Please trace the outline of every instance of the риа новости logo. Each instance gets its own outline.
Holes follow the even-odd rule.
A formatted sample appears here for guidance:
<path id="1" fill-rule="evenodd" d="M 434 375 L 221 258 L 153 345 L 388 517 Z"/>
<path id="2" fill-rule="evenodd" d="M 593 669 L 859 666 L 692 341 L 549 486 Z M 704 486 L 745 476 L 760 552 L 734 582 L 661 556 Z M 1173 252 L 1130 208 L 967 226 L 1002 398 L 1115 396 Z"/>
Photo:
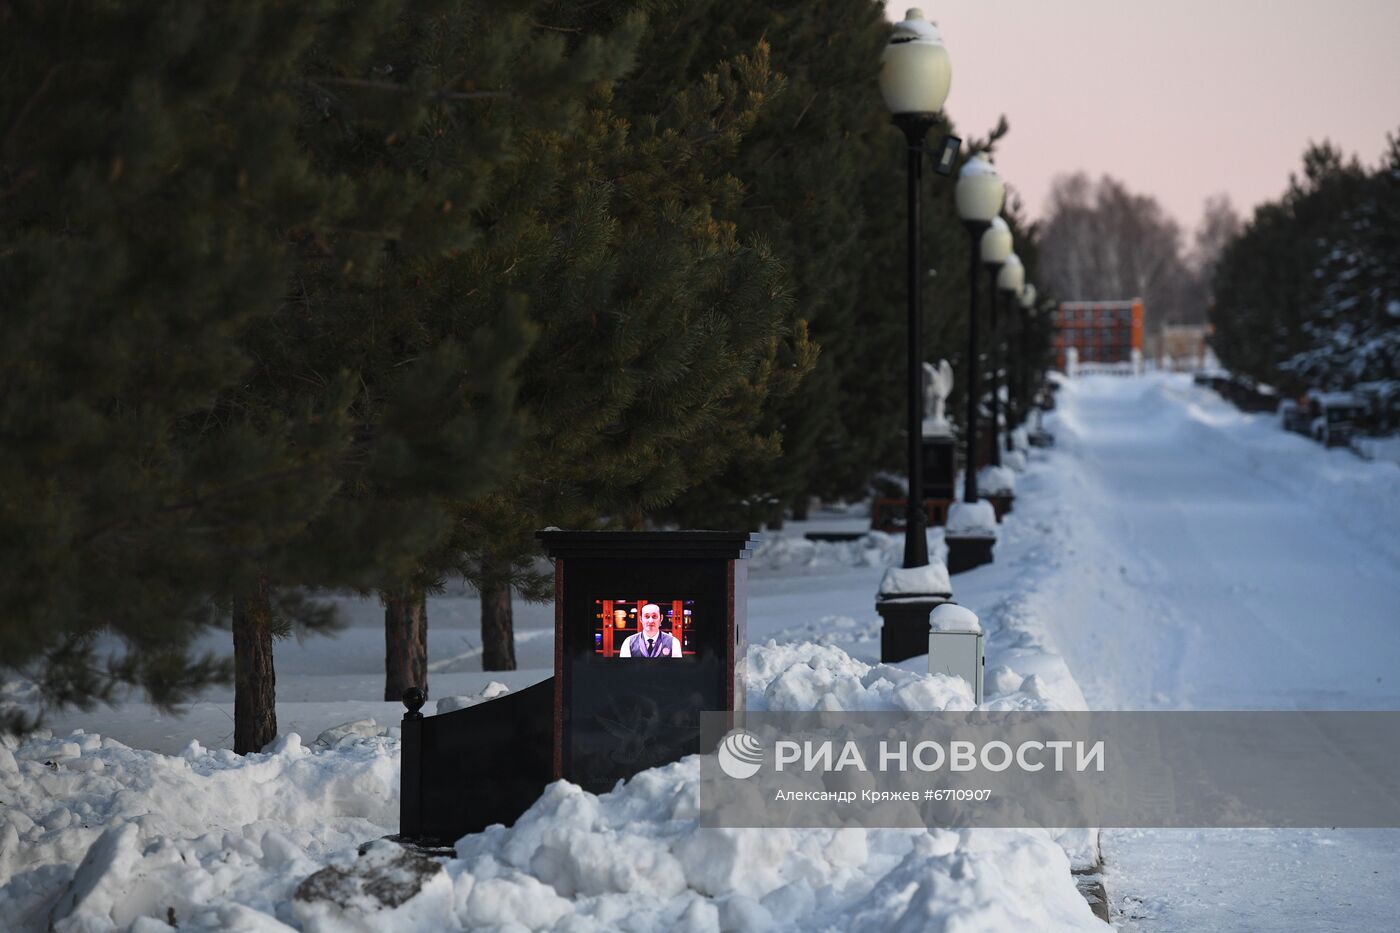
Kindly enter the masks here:
<path id="1" fill-rule="evenodd" d="M 726 735 L 718 747 L 717 758 L 722 771 L 729 777 L 742 780 L 751 777 L 759 771 L 762 764 L 764 747 L 762 742 L 755 736 L 747 731 L 737 730 Z"/>

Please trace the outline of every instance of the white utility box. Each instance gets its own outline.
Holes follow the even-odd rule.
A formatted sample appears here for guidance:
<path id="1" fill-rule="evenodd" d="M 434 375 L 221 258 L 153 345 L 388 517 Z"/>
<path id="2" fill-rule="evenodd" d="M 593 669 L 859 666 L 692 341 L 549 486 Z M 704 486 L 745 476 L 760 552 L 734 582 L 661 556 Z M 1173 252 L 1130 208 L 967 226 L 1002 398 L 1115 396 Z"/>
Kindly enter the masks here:
<path id="1" fill-rule="evenodd" d="M 929 640 L 929 672 L 963 678 L 972 688 L 975 702 L 980 705 L 983 701 L 983 682 L 984 656 L 983 635 L 977 615 L 965 607 L 945 602 L 932 610 Z"/>

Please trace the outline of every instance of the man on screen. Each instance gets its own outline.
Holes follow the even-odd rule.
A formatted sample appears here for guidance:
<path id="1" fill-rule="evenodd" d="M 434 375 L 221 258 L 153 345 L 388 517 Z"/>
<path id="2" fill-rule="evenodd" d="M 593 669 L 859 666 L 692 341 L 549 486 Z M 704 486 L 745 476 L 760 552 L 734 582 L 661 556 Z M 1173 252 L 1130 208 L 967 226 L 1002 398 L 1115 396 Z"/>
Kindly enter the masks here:
<path id="1" fill-rule="evenodd" d="M 624 641 L 620 651 L 620 657 L 647 657 L 652 658 L 665 657 L 682 658 L 682 645 L 671 634 L 660 631 L 662 615 L 660 607 L 652 602 L 641 607 L 641 630 Z"/>

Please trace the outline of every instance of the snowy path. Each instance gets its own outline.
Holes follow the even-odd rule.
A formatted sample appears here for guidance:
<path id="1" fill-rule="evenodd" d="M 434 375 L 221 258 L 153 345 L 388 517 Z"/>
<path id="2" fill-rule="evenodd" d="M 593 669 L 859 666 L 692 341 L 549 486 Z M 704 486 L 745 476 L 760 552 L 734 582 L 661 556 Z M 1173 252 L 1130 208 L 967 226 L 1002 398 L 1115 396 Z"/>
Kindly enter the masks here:
<path id="1" fill-rule="evenodd" d="M 1057 417 L 1060 444 L 1045 476 L 1068 572 L 1037 595 L 1037 608 L 1093 708 L 1278 709 L 1400 709 L 1400 563 L 1395 554 L 1400 515 L 1400 471 L 1390 464 L 1363 464 L 1344 451 L 1328 451 L 1279 431 L 1267 417 L 1245 416 L 1180 378 L 1120 380 L 1100 376 L 1067 385 Z M 1105 831 L 1103 841 L 1116 926 L 1134 930 L 1289 929 L 1391 929 L 1400 887 L 1400 831 L 1179 831 Z"/>
<path id="2" fill-rule="evenodd" d="M 1400 535 L 1400 469 L 1322 450 L 1175 378 L 1099 379 L 1068 384 L 1055 417 L 1061 445 L 1020 474 L 1018 507 L 1001 529 L 996 563 L 953 578 L 956 600 L 978 612 L 988 633 L 988 707 L 999 709 L 1168 708 L 1400 708 Z M 313 925 L 321 908 L 292 902 L 298 881 L 326 865 L 353 863 L 356 844 L 395 826 L 398 743 L 392 728 L 311 743 L 322 729 L 366 716 L 396 724 L 403 706 L 382 701 L 382 610 L 375 601 L 341 597 L 348 627 L 336 637 L 278 644 L 279 723 L 286 734 L 267 754 L 240 758 L 227 751 L 229 691 L 208 690 L 182 720 L 154 716 L 145 703 L 55 718 L 59 736 L 0 751 L 0 906 L 0 927 L 45 930 L 54 910 L 73 908 L 70 928 L 97 929 L 177 908 L 183 929 L 272 929 Z M 561 784 L 514 828 L 465 837 L 437 893 L 419 906 L 444 913 L 431 929 L 473 928 L 507 920 L 547 929 L 573 917 L 581 928 L 613 928 L 626 915 L 637 929 L 780 926 L 793 929 L 1098 929 L 1068 872 L 1096 860 L 1095 834 L 1013 830 L 813 832 L 777 830 L 704 837 L 687 800 L 698 762 L 692 759 L 641 775 L 610 796 L 596 797 Z M 1116 924 L 1127 930 L 1392 929 L 1400 879 L 1400 831 L 1187 831 L 1107 831 L 1102 841 Z M 833 697 L 847 709 L 944 709 L 971 702 L 963 686 L 927 676 L 923 657 L 875 670 L 879 624 L 872 603 L 883 568 L 899 561 L 900 539 L 877 534 L 841 546 L 807 541 L 796 523 L 766 541 L 749 565 L 750 709 L 817 709 Z M 479 672 L 476 598 L 457 588 L 430 602 L 433 697 L 477 692 L 497 678 L 515 690 L 550 675 L 552 606 L 517 604 L 518 672 Z M 629 865 L 668 859 L 676 889 L 639 912 Z M 822 525 L 859 531 L 869 519 L 826 514 Z M 381 915 L 370 928 L 396 927 Z"/>

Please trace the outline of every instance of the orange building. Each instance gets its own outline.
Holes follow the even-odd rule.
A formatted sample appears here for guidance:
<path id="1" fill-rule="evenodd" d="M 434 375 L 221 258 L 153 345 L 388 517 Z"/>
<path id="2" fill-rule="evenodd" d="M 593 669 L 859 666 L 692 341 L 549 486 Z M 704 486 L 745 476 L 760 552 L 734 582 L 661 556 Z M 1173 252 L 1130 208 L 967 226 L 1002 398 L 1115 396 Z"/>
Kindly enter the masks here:
<path id="1" fill-rule="evenodd" d="M 1056 311 L 1053 343 L 1057 370 L 1066 372 L 1066 351 L 1071 347 L 1076 348 L 1079 363 L 1128 363 L 1133 360 L 1133 350 L 1142 351 L 1144 307 L 1141 299 L 1112 301 L 1077 301 L 1061 303 Z"/>

